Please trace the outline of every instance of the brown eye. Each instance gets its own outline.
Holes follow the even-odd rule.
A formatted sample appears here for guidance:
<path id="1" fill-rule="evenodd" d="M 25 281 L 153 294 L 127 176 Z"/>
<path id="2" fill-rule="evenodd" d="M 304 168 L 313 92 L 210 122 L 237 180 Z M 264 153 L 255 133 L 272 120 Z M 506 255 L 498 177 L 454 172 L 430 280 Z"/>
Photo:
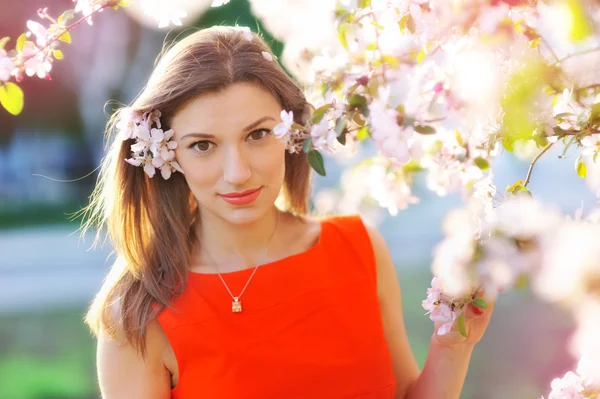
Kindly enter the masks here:
<path id="1" fill-rule="evenodd" d="M 193 144 L 192 147 L 199 152 L 204 152 L 208 151 L 211 147 L 211 145 L 212 143 L 208 141 L 200 141 Z"/>
<path id="2" fill-rule="evenodd" d="M 259 141 L 265 138 L 266 136 L 270 131 L 266 129 L 260 129 L 252 132 L 249 136 L 252 140 L 257 141 Z"/>

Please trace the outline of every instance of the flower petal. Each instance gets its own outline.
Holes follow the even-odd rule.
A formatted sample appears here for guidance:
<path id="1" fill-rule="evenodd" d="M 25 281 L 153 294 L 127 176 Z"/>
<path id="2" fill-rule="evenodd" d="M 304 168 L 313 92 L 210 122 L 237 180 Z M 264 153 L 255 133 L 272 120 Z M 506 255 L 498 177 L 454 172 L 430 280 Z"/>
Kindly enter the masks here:
<path id="1" fill-rule="evenodd" d="M 138 158 L 132 158 L 128 159 L 125 159 L 126 162 L 134 166 L 140 166 L 141 164 L 141 160 Z"/>
<path id="2" fill-rule="evenodd" d="M 155 174 L 155 167 L 151 164 L 149 163 L 144 166 L 144 171 L 151 179 Z"/>
<path id="3" fill-rule="evenodd" d="M 167 180 L 169 179 L 172 173 L 171 167 L 167 165 L 161 169 L 161 174 L 164 179 Z"/>

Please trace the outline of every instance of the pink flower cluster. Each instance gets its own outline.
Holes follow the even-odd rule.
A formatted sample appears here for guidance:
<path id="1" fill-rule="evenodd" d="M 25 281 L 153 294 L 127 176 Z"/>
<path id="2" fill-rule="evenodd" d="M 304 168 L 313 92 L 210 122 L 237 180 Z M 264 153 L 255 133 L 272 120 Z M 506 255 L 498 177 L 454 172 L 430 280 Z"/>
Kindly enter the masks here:
<path id="1" fill-rule="evenodd" d="M 128 109 L 122 111 L 120 120 L 117 127 L 123 140 L 128 140 L 135 139 L 136 143 L 131 145 L 132 157 L 124 161 L 134 166 L 142 166 L 145 173 L 151 178 L 155 175 L 157 169 L 161 170 L 161 175 L 165 180 L 169 179 L 173 172 L 177 171 L 183 174 L 183 170 L 175 160 L 175 154 L 174 149 L 177 148 L 177 142 L 171 139 L 174 135 L 174 130 L 170 129 L 166 131 L 162 131 L 160 119 L 161 114 L 159 110 L 154 110 L 142 113 Z"/>
<path id="2" fill-rule="evenodd" d="M 452 298 L 444 293 L 442 281 L 439 277 L 433 277 L 431 284 L 431 288 L 427 288 L 427 299 L 422 301 L 422 307 L 426 310 L 431 320 L 438 325 L 437 331 L 437 335 L 442 336 L 448 334 L 463 313 L 467 305 L 473 302 L 475 291 L 472 295 L 456 298 Z"/>
<path id="3" fill-rule="evenodd" d="M 590 382 L 585 378 L 573 372 L 569 371 L 561 378 L 555 378 L 551 383 L 552 390 L 547 399 L 591 399 L 597 397 L 598 391 L 590 387 Z M 543 395 L 540 399 L 544 399 Z"/>

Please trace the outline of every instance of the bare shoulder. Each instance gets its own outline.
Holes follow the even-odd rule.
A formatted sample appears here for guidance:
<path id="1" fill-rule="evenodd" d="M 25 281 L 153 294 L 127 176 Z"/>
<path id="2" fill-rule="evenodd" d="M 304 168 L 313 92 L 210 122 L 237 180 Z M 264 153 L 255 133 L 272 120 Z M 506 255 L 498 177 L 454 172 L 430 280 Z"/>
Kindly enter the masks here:
<path id="1" fill-rule="evenodd" d="M 146 332 L 146 346 L 147 350 L 145 357 L 122 336 L 112 337 L 101 331 L 98 338 L 97 357 L 97 366 L 100 389 L 104 399 L 114 399 L 140 397 L 152 399 L 170 398 L 171 382 L 171 374 L 165 363 L 170 346 L 166 336 L 157 320 L 153 320 L 149 325 Z"/>
<path id="2" fill-rule="evenodd" d="M 284 221 L 285 225 L 284 232 L 284 236 L 287 236 L 288 242 L 296 242 L 300 243 L 300 246 L 306 249 L 314 245 L 319 239 L 321 232 L 321 222 L 318 218 L 306 216 L 296 216 L 288 214 L 284 214 Z"/>

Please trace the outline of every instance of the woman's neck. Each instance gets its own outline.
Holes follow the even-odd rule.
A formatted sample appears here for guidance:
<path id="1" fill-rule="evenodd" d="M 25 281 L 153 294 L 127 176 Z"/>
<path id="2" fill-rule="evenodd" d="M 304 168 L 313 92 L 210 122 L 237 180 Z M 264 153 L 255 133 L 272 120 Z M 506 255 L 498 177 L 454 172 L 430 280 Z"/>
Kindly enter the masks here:
<path id="1" fill-rule="evenodd" d="M 199 244 L 198 258 L 201 264 L 210 265 L 221 272 L 225 272 L 243 269 L 259 264 L 266 263 L 267 255 L 276 238 L 277 234 L 285 215 L 274 207 L 262 217 L 251 223 L 240 225 L 232 223 L 220 217 L 208 212 L 201 213 L 200 222 L 197 228 Z"/>

